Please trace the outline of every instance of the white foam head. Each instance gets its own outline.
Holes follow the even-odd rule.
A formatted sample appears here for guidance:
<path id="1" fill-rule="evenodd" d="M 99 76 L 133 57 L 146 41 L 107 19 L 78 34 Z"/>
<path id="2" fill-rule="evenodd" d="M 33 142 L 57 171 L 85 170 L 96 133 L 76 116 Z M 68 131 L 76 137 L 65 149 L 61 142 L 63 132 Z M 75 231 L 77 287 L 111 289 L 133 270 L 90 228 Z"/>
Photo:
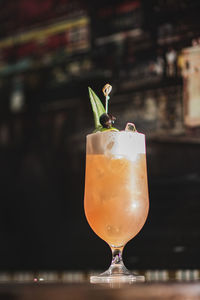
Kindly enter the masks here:
<path id="1" fill-rule="evenodd" d="M 137 155 L 146 153 L 145 140 L 145 135 L 137 132 L 123 131 L 116 132 L 114 131 L 106 131 L 102 132 L 99 132 L 87 135 L 87 148 L 86 150 L 87 154 L 102 154 L 108 156 L 122 156 L 134 161 Z"/>

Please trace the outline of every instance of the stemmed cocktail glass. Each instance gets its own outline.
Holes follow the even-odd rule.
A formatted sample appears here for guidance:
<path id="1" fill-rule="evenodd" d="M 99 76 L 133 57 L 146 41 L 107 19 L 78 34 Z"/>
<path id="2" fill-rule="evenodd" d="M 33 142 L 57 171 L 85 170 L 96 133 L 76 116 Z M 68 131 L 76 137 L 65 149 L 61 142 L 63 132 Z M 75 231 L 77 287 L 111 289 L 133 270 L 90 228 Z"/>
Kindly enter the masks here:
<path id="1" fill-rule="evenodd" d="M 128 271 L 123 262 L 122 257 L 123 249 L 127 242 L 137 235 L 145 223 L 148 214 L 149 206 L 146 161 L 146 157 L 145 136 L 141 133 L 129 131 L 106 131 L 104 132 L 98 132 L 87 135 L 86 154 L 86 168 L 84 205 L 86 218 L 93 231 L 101 238 L 108 243 L 112 251 L 112 261 L 111 265 L 107 271 L 97 276 L 91 276 L 90 281 L 94 283 L 117 282 L 130 282 L 145 279 L 141 276 L 137 276 Z"/>

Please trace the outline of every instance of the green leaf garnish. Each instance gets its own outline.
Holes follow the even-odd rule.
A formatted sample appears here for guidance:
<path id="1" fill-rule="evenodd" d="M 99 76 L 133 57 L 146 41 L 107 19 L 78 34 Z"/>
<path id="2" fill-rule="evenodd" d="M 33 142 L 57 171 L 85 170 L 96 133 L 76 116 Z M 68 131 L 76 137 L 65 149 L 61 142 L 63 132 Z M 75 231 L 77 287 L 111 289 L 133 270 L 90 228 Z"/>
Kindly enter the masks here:
<path id="1" fill-rule="evenodd" d="M 119 131 L 117 128 L 113 127 L 108 128 L 104 128 L 102 127 L 99 131 L 103 132 L 104 131 Z"/>
<path id="2" fill-rule="evenodd" d="M 102 125 L 100 126 L 93 131 L 95 133 L 99 131 L 101 132 L 108 131 L 120 131 L 118 129 L 114 127 L 106 128 L 105 129 Z"/>
<path id="3" fill-rule="evenodd" d="M 89 95 L 90 100 L 92 108 L 94 119 L 95 128 L 94 132 L 96 132 L 101 131 L 99 132 L 108 131 L 119 131 L 119 130 L 113 127 L 107 128 L 105 128 L 101 125 L 100 120 L 100 116 L 106 112 L 104 107 L 101 101 L 97 95 L 95 93 L 90 87 L 88 87 Z"/>
<path id="4" fill-rule="evenodd" d="M 102 114 L 105 113 L 105 109 L 101 101 L 97 95 L 95 93 L 90 87 L 88 87 L 90 100 L 92 107 L 93 114 L 94 116 L 95 130 L 97 131 L 101 131 L 102 125 L 100 123 L 99 119 Z"/>

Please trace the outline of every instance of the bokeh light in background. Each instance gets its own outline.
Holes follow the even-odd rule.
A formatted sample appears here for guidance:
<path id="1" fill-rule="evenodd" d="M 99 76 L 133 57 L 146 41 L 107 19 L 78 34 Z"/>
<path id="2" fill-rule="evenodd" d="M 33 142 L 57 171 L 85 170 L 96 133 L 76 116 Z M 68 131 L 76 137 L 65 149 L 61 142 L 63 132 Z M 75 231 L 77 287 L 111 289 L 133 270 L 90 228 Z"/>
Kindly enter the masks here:
<path id="1" fill-rule="evenodd" d="M 0 270 L 75 270 L 106 269 L 110 262 L 109 249 L 92 231 L 86 222 L 83 210 L 85 152 L 85 135 L 93 131 L 93 118 L 86 87 L 91 86 L 103 100 L 102 88 L 108 81 L 113 87 L 110 103 L 110 110 L 117 118 L 116 127 L 123 130 L 127 122 L 134 122 L 138 130 L 147 134 L 147 152 L 150 198 L 151 204 L 149 216 L 146 224 L 139 235 L 126 246 L 124 254 L 124 261 L 130 269 L 158 269 L 199 268 L 200 232 L 199 224 L 200 174 L 199 156 L 200 144 L 200 116 L 199 83 L 200 71 L 198 61 L 193 55 L 199 55 L 200 48 L 198 39 L 200 35 L 199 11 L 200 5 L 198 0 L 166 1 L 156 0 L 102 1 L 95 3 L 91 1 L 43 0 L 24 0 L 12 1 L 0 0 L 0 7 L 0 160 L 0 236 L 1 240 Z"/>

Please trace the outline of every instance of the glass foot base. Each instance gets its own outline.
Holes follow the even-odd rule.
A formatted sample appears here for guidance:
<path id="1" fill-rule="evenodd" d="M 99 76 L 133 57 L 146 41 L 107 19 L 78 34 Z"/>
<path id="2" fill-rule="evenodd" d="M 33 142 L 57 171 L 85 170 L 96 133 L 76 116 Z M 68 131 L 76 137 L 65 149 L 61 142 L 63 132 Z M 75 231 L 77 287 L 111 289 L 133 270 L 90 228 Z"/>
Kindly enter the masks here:
<path id="1" fill-rule="evenodd" d="M 123 246 L 119 247 L 117 247 L 111 246 L 112 252 L 112 262 L 108 270 L 98 275 L 92 276 L 90 278 L 90 282 L 93 283 L 108 283 L 112 285 L 119 285 L 122 283 L 128 283 L 128 284 L 136 282 L 143 282 L 145 281 L 145 277 L 136 275 L 130 272 L 125 266 L 122 259 L 122 254 Z"/>
<path id="2" fill-rule="evenodd" d="M 109 275 L 105 276 L 107 275 L 101 274 L 103 275 L 91 276 L 90 278 L 90 282 L 93 283 L 128 283 L 139 282 L 143 282 L 145 281 L 145 277 L 143 276 L 138 276 L 133 274 L 129 275 L 120 275 L 122 274 L 116 275 L 117 274 Z"/>

